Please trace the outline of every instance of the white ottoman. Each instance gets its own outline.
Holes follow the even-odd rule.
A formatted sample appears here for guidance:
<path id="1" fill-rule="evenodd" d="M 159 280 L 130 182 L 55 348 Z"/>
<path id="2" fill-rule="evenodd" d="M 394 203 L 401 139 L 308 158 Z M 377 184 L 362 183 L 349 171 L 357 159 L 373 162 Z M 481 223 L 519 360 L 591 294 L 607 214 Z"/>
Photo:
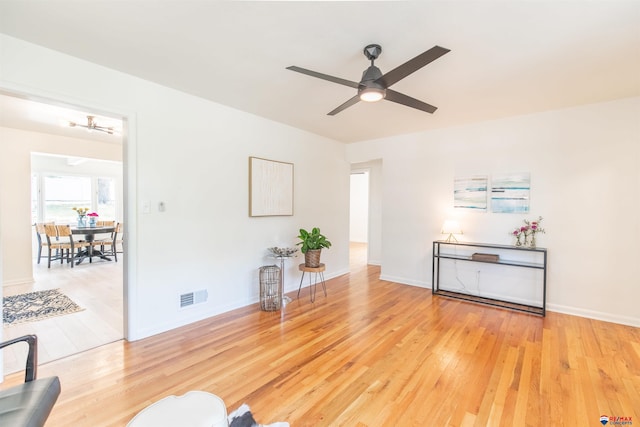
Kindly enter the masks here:
<path id="1" fill-rule="evenodd" d="M 140 412 L 128 423 L 126 427 L 177 427 L 181 426 L 198 427 L 228 427 L 226 406 L 219 397 L 210 393 L 201 391 L 191 391 L 181 396 L 169 396 L 158 401 L 147 407 Z"/>

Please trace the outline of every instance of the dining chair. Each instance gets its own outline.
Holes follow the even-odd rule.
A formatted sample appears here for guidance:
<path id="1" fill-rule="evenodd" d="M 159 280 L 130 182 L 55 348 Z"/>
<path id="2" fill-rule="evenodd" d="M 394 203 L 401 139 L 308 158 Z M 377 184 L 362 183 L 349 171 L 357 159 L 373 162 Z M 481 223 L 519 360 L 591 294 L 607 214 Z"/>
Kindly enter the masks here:
<path id="1" fill-rule="evenodd" d="M 121 253 L 123 252 L 118 252 L 117 248 L 119 244 L 122 244 L 123 240 L 122 241 L 123 223 L 117 223 L 114 231 L 109 239 L 104 239 L 95 241 L 92 243 L 94 247 L 96 246 L 100 246 L 100 249 L 103 254 L 109 256 L 113 256 L 115 261 L 117 262 L 117 253 Z M 105 247 L 109 247 L 109 251 L 105 253 Z"/>
<path id="2" fill-rule="evenodd" d="M 38 244 L 38 250 L 37 263 L 40 264 L 41 259 L 42 255 L 42 251 L 43 247 L 48 247 L 49 244 L 47 239 L 45 227 L 45 223 L 35 223 L 35 228 Z"/>
<path id="3" fill-rule="evenodd" d="M 48 252 L 48 268 L 50 268 L 52 260 L 56 260 L 60 259 L 62 264 L 63 255 L 65 249 L 60 241 L 59 241 L 57 229 L 54 224 L 43 224 L 45 230 L 45 234 L 47 242 Z M 55 249 L 55 256 L 52 254 Z"/>
<path id="4" fill-rule="evenodd" d="M 104 253 L 104 246 L 102 242 L 111 242 L 113 238 L 113 232 L 109 232 L 107 237 L 94 238 L 92 245 L 94 247 L 100 246 L 100 250 Z M 96 227 L 116 227 L 116 220 L 101 220 L 96 222 Z"/>
<path id="5" fill-rule="evenodd" d="M 103 242 L 111 242 L 113 239 L 113 231 L 109 232 L 107 237 L 94 238 L 92 246 L 96 247 L 100 245 L 101 251 L 104 251 L 104 247 Z M 96 226 L 101 227 L 116 227 L 116 220 L 103 220 L 96 222 Z"/>
<path id="6" fill-rule="evenodd" d="M 45 229 L 47 230 L 47 237 L 49 241 L 49 262 L 48 266 L 50 269 L 51 255 L 52 249 L 58 249 L 61 251 L 59 257 L 62 265 L 65 258 L 64 253 L 66 249 L 66 261 L 71 264 L 72 269 L 74 266 L 74 258 L 76 254 L 76 248 L 78 253 L 82 247 L 86 248 L 91 245 L 89 242 L 81 241 L 74 241 L 74 240 L 70 225 L 61 225 L 55 226 L 45 225 Z M 58 239 L 57 243 L 51 241 L 52 228 L 56 230 Z"/>

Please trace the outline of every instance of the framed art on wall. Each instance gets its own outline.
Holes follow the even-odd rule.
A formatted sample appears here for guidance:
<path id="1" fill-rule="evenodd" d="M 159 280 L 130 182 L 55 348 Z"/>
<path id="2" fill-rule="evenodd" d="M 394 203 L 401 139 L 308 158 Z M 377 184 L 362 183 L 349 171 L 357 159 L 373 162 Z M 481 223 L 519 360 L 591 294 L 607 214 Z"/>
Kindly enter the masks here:
<path id="1" fill-rule="evenodd" d="M 454 182 L 454 208 L 459 208 L 468 209 L 480 212 L 486 212 L 487 208 L 487 192 L 488 180 L 487 176 L 468 176 L 464 177 L 455 177 Z"/>
<path id="2" fill-rule="evenodd" d="M 530 183 L 530 173 L 507 173 L 505 174 L 497 174 L 492 177 L 491 200 L 492 211 L 495 213 L 529 213 Z"/>
<path id="3" fill-rule="evenodd" d="M 249 216 L 253 217 L 268 216 L 293 216 L 293 163 L 282 162 L 255 157 L 249 157 Z"/>

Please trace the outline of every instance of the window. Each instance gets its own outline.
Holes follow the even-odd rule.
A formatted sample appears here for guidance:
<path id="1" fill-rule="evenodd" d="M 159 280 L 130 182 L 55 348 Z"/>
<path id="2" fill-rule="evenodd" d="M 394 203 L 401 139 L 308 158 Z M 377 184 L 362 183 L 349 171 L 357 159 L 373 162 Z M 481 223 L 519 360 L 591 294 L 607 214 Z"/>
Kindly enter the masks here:
<path id="1" fill-rule="evenodd" d="M 117 220 L 117 202 L 116 179 L 106 177 L 68 176 L 48 174 L 41 176 L 33 173 L 31 184 L 31 208 L 32 222 L 54 222 L 64 224 L 73 224 L 77 222 L 77 214 L 72 208 L 77 207 L 85 207 L 98 213 L 101 219 L 108 220 Z"/>
<path id="2" fill-rule="evenodd" d="M 80 176 L 45 176 L 43 180 L 43 218 L 45 222 L 53 221 L 57 223 L 72 223 L 76 221 L 77 215 L 73 209 L 75 207 L 86 207 L 92 210 L 91 197 L 91 178 Z"/>
<path id="3" fill-rule="evenodd" d="M 97 211 L 101 217 L 110 220 L 116 220 L 116 212 L 115 183 L 114 179 L 108 178 L 97 178 Z"/>

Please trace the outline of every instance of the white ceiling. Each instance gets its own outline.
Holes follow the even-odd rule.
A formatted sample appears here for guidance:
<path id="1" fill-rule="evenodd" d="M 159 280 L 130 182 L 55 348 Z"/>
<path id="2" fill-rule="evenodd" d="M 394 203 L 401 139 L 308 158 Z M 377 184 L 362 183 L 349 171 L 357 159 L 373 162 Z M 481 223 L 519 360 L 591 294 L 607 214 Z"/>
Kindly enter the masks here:
<path id="1" fill-rule="evenodd" d="M 121 119 L 107 116 L 87 109 L 82 110 L 77 107 L 72 107 L 35 101 L 14 96 L 8 96 L 0 93 L 0 127 L 7 127 L 27 130 L 70 137 L 118 144 L 122 144 L 122 132 L 123 124 Z M 110 134 L 94 130 L 90 131 L 82 127 L 69 127 L 68 122 L 74 122 L 79 124 L 88 125 L 87 115 L 92 115 L 96 124 L 103 127 L 113 127 L 114 133 Z"/>
<path id="2" fill-rule="evenodd" d="M 640 0 L 548 1 L 543 0 L 380 2 L 313 2 L 136 0 L 120 1 L 92 0 L 0 0 L 0 32 L 242 110 L 344 142 L 351 142 L 640 95 Z M 393 86 L 393 89 L 439 107 L 433 115 L 386 101 L 370 104 L 361 102 L 333 117 L 325 114 L 354 95 L 355 90 L 284 69 L 293 65 L 358 82 L 364 69 L 369 65 L 361 50 L 369 43 L 381 44 L 384 52 L 376 62 L 383 74 L 437 44 L 452 51 Z"/>

